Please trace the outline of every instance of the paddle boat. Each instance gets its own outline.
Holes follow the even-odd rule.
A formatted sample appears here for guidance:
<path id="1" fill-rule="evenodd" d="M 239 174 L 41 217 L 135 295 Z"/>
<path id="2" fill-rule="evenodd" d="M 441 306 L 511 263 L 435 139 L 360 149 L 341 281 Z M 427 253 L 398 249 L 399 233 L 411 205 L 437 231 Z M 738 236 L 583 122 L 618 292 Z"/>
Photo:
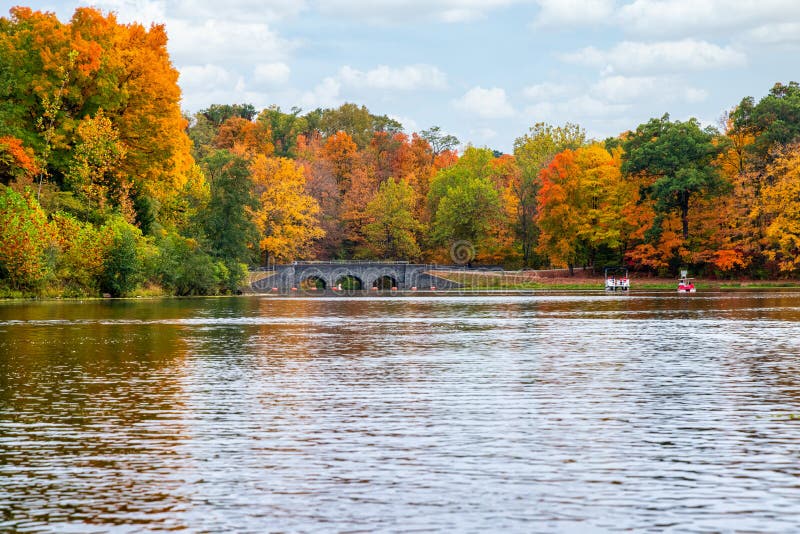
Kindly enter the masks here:
<path id="1" fill-rule="evenodd" d="M 627 269 L 620 267 L 606 267 L 604 271 L 605 287 L 605 291 L 628 291 L 630 288 L 630 282 Z"/>
<path id="2" fill-rule="evenodd" d="M 691 281 L 694 279 L 688 277 L 688 271 L 684 270 L 681 270 L 681 277 L 679 278 L 677 291 L 680 293 L 692 293 L 696 292 L 695 284 Z"/>

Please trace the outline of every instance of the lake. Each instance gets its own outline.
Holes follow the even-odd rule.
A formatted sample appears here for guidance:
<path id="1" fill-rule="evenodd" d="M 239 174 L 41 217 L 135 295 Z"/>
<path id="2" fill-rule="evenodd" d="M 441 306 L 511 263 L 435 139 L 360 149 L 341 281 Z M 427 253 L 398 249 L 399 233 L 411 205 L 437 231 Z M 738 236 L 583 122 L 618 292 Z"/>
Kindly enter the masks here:
<path id="1" fill-rule="evenodd" d="M 264 297 L 66 302 L 0 302 L 0 530 L 79 532 L 184 529 L 195 531 L 460 531 L 578 532 L 641 529 L 792 531 L 800 530 L 800 292 L 770 290 L 696 293 L 638 292 L 620 296 L 588 292 L 457 296 L 280 298 Z"/>

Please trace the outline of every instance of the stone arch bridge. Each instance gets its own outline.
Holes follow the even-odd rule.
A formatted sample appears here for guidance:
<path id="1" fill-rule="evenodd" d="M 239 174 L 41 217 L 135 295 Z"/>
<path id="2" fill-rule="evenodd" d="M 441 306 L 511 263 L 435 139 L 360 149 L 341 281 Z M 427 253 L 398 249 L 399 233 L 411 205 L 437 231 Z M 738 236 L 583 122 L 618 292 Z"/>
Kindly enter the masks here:
<path id="1" fill-rule="evenodd" d="M 370 290 L 374 287 L 381 289 L 409 290 L 415 287 L 421 290 L 459 288 L 459 284 L 431 274 L 432 265 L 414 264 L 402 262 L 353 262 L 296 262 L 291 264 L 271 266 L 264 269 L 266 276 L 252 283 L 251 290 L 258 292 L 267 292 L 274 291 L 287 292 L 297 289 L 316 287 L 320 289 L 331 289 L 341 287 L 348 290 Z"/>

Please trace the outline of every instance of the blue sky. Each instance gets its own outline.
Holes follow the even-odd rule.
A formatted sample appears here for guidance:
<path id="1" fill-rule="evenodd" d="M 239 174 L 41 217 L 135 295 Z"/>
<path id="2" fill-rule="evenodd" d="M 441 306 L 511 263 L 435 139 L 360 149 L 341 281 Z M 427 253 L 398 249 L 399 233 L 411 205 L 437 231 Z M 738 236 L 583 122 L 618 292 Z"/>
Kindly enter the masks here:
<path id="1" fill-rule="evenodd" d="M 366 105 L 373 112 L 398 118 L 410 132 L 436 125 L 465 142 L 511 152 L 514 140 L 536 122 L 578 122 L 595 138 L 615 135 L 668 111 L 676 120 L 696 117 L 706 124 L 718 124 L 720 116 L 746 96 L 762 97 L 774 83 L 800 79 L 800 0 L 225 0 L 99 0 L 89 5 L 117 13 L 121 21 L 164 22 L 170 37 L 169 49 L 175 66 L 180 70 L 184 109 L 193 112 L 214 103 L 252 102 L 259 109 L 272 104 L 307 109 L 336 106 L 347 101 Z M 34 9 L 54 11 L 65 21 L 79 3 L 72 0 L 30 3 Z"/>

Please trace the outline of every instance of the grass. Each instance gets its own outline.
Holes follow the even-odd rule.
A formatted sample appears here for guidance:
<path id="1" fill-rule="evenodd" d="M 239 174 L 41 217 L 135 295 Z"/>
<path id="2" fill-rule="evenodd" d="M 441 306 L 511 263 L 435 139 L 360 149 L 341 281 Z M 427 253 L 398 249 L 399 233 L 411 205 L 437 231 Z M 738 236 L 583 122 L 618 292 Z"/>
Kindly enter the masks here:
<path id="1" fill-rule="evenodd" d="M 541 276 L 533 272 L 474 272 L 452 271 L 436 271 L 431 274 L 460 284 L 464 290 L 478 291 L 497 290 L 535 290 L 539 289 L 558 290 L 604 290 L 604 280 L 602 275 L 588 276 L 582 272 L 574 277 L 562 276 L 555 277 Z M 800 280 L 743 280 L 739 281 L 704 279 L 695 279 L 695 285 L 700 289 L 712 290 L 729 289 L 753 289 L 800 288 Z M 636 277 L 634 273 L 631 277 L 631 290 L 675 290 L 677 286 L 677 279 Z"/>
<path id="2" fill-rule="evenodd" d="M 800 281 L 792 280 L 776 280 L 772 281 L 742 281 L 738 282 L 730 281 L 721 281 L 719 287 L 722 289 L 758 289 L 763 288 L 767 289 L 784 288 L 800 288 Z"/>

